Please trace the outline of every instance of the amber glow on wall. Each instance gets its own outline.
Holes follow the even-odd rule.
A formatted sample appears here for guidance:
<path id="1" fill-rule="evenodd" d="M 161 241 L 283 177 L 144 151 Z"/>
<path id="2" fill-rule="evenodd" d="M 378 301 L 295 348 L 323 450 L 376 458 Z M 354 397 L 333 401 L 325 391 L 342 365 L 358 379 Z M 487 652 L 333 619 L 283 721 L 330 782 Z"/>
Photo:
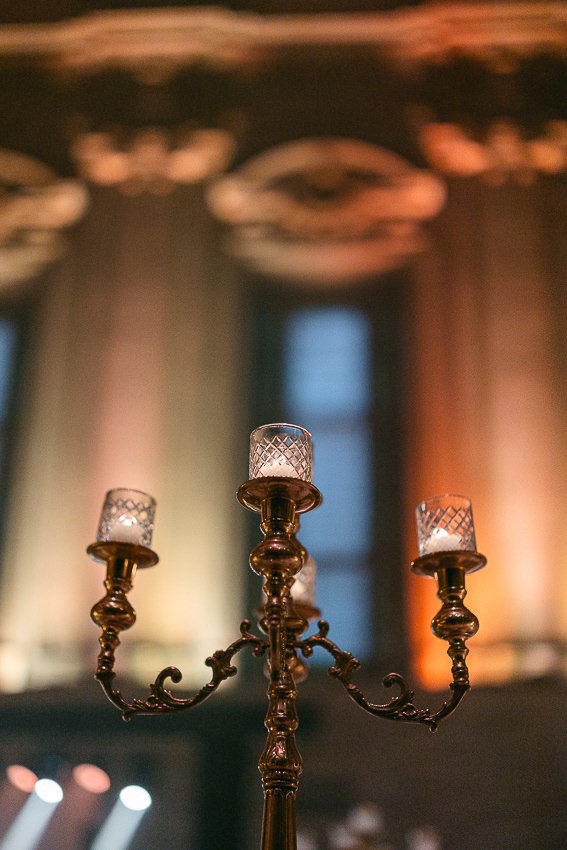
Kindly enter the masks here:
<path id="1" fill-rule="evenodd" d="M 557 329 L 552 286 L 541 269 L 542 231 L 537 225 L 537 209 L 525 188 L 503 193 L 492 187 L 477 189 L 475 219 L 467 217 L 464 195 L 444 212 L 437 248 L 420 268 L 414 302 L 413 400 L 410 460 L 408 464 L 408 507 L 435 492 L 460 492 L 472 499 L 479 550 L 488 557 L 488 567 L 467 579 L 470 606 L 482 623 L 478 635 L 470 641 L 470 667 L 473 680 L 492 683 L 516 675 L 544 675 L 562 663 L 553 646 L 562 633 L 564 602 L 555 577 L 562 572 L 565 503 L 566 499 L 563 394 L 564 380 L 558 364 Z M 408 614 L 419 675 L 431 687 L 444 687 L 444 651 L 433 638 L 423 638 L 436 607 L 435 586 L 408 579 Z M 408 553 L 415 557 L 414 531 L 407 525 Z M 484 238 L 474 256 L 469 246 L 478 243 L 479 229 Z"/>

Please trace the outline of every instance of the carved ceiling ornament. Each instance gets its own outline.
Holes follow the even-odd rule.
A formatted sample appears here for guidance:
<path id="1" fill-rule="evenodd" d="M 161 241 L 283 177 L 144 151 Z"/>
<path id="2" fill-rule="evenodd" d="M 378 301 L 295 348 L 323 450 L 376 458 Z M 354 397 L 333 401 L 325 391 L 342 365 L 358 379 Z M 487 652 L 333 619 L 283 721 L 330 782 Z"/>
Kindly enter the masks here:
<path id="1" fill-rule="evenodd" d="M 85 212 L 88 200 L 86 189 L 78 181 L 60 179 L 50 168 L 33 158 L 10 150 L 0 149 L 0 287 L 5 288 L 23 283 L 37 275 L 48 265 L 60 257 L 64 247 L 61 230 L 74 224 Z"/>
<path id="2" fill-rule="evenodd" d="M 528 138 L 519 125 L 511 120 L 502 119 L 492 122 L 482 138 L 474 137 L 466 128 L 453 123 L 443 122 L 425 123 L 419 130 L 419 139 L 424 155 L 433 168 L 449 176 L 470 177 L 479 177 L 487 183 L 497 185 L 510 180 L 525 184 L 531 184 L 539 174 L 556 175 L 567 170 L 567 121 L 549 121 L 542 134 L 536 137 Z"/>
<path id="3" fill-rule="evenodd" d="M 115 186 L 125 194 L 138 194 L 145 191 L 155 194 L 169 194 L 177 184 L 193 184 L 201 182 L 224 171 L 230 163 L 236 147 L 236 140 L 228 131 L 214 128 L 199 128 L 186 133 L 179 139 L 173 138 L 174 134 L 163 128 L 145 128 L 132 133 L 124 145 L 116 135 L 109 132 L 96 132 L 84 133 L 75 139 L 72 150 L 79 174 L 88 182 L 108 186 Z"/>
<path id="4" fill-rule="evenodd" d="M 373 46 L 402 66 L 438 62 L 459 54 L 492 64 L 525 58 L 544 51 L 567 55 L 567 8 L 563 0 L 538 0 L 534 2 L 433 2 L 411 7 L 371 13 L 336 13 L 263 15 L 214 6 L 206 7 L 101 11 L 54 23 L 12 25 L 0 27 L 0 56 L 34 57 L 54 66 L 81 73 L 91 73 L 104 68 L 122 67 L 152 78 L 163 77 L 191 64 L 203 63 L 226 69 L 238 67 L 285 47 L 309 47 L 314 45 Z"/>
<path id="5" fill-rule="evenodd" d="M 260 154 L 232 174 L 221 178 L 210 185 L 207 196 L 211 212 L 232 229 L 227 244 L 229 252 L 252 268 L 268 275 L 322 285 L 342 284 L 374 275 L 401 266 L 426 246 L 426 239 L 421 226 L 423 221 L 436 215 L 445 202 L 445 185 L 431 172 L 415 168 L 398 155 L 372 144 L 358 140 L 323 137 L 287 143 Z"/>

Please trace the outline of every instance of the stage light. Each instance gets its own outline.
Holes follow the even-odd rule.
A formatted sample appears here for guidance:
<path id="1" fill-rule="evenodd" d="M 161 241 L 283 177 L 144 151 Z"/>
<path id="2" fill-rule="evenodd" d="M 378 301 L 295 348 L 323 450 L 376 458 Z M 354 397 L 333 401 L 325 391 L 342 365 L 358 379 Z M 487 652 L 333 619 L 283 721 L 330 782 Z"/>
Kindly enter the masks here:
<path id="1" fill-rule="evenodd" d="M 36 847 L 54 812 L 63 797 L 63 791 L 58 783 L 50 779 L 40 779 L 35 784 L 34 791 L 29 796 L 0 844 L 0 850 L 32 850 Z"/>
<path id="2" fill-rule="evenodd" d="M 127 850 L 140 823 L 152 802 L 150 794 L 142 787 L 134 785 L 123 788 L 115 804 L 91 846 L 89 850 Z M 0 845 L 0 850 L 4 849 Z"/>
<path id="3" fill-rule="evenodd" d="M 77 784 L 83 789 L 94 794 L 100 794 L 106 792 L 110 786 L 110 779 L 108 775 L 105 771 L 93 764 L 84 763 L 76 766 L 72 772 L 73 778 Z"/>
<path id="4" fill-rule="evenodd" d="M 34 793 L 44 802 L 50 804 L 58 804 L 63 798 L 63 792 L 61 786 L 53 780 L 45 778 L 37 781 L 34 788 Z"/>
<path id="5" fill-rule="evenodd" d="M 19 790 L 26 793 L 32 793 L 39 778 L 32 771 L 24 766 L 16 764 L 7 766 L 6 775 L 10 783 Z"/>
<path id="6" fill-rule="evenodd" d="M 119 796 L 122 803 L 127 809 L 134 811 L 144 811 L 150 806 L 152 801 L 149 793 L 142 787 L 135 785 L 125 787 L 121 792 Z"/>

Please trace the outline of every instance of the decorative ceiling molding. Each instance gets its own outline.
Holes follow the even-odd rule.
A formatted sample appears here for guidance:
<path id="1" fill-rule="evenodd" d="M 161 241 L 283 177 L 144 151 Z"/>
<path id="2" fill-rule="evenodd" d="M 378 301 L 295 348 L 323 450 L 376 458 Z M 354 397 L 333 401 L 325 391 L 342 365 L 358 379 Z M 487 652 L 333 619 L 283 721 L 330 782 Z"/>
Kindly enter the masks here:
<path id="1" fill-rule="evenodd" d="M 567 121 L 549 121 L 544 133 L 534 138 L 528 138 L 514 121 L 501 119 L 491 123 L 482 139 L 474 138 L 464 127 L 451 123 L 428 123 L 419 128 L 419 142 L 427 160 L 437 171 L 451 176 L 478 177 L 491 184 L 501 184 L 510 179 L 520 183 L 528 184 L 534 181 L 538 174 L 558 174 L 567 170 Z"/>
<path id="2" fill-rule="evenodd" d="M 195 63 L 207 63 L 217 67 L 233 68 L 279 49 L 330 45 L 347 47 L 364 46 L 377 49 L 400 64 L 436 62 L 458 54 L 495 64 L 528 58 L 543 51 L 567 55 L 567 4 L 560 2 L 481 2 L 437 3 L 385 12 L 266 15 L 233 11 L 220 7 L 206 7 L 105 11 L 55 23 L 0 26 L 0 57 L 30 58 L 80 73 L 90 73 L 110 67 L 122 67 L 141 74 L 168 73 Z"/>
<path id="3" fill-rule="evenodd" d="M 177 184 L 193 184 L 205 181 L 223 172 L 228 166 L 236 148 L 236 142 L 233 136 L 225 130 L 210 128 L 199 128 L 187 132 L 179 139 L 173 133 L 161 128 L 145 128 L 131 134 L 126 144 L 122 143 L 115 134 L 108 132 L 94 132 L 81 134 L 73 141 L 72 152 L 80 176 L 88 182 L 106 186 L 116 186 L 125 194 L 135 195 L 144 192 L 161 195 L 170 193 Z"/>
<path id="4" fill-rule="evenodd" d="M 75 223 L 85 212 L 88 200 L 87 191 L 80 182 L 73 180 L 62 180 L 49 168 L 35 159 L 13 151 L 0 149 L 0 287 L 5 288 L 28 281 L 61 256 L 64 248 L 61 231 Z"/>
<path id="5" fill-rule="evenodd" d="M 274 277 L 327 286 L 349 283 L 401 266 L 426 247 L 426 239 L 421 226 L 423 221 L 436 215 L 445 203 L 445 185 L 429 171 L 415 168 L 399 156 L 378 146 L 357 140 L 325 137 L 301 140 L 281 145 L 257 156 L 232 174 L 220 178 L 209 186 L 207 195 L 211 212 L 231 228 L 227 250 L 252 268 Z"/>

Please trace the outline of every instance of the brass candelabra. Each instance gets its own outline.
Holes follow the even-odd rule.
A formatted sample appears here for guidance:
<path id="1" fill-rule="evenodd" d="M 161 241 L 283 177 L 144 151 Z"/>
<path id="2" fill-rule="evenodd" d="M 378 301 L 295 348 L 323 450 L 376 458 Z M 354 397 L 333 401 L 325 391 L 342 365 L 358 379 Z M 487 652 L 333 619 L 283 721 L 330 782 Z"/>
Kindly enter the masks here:
<path id="1" fill-rule="evenodd" d="M 295 601 L 291 589 L 306 560 L 306 551 L 297 540 L 298 516 L 317 507 L 323 501 L 320 492 L 311 482 L 312 460 L 311 435 L 300 427 L 276 424 L 256 429 L 251 436 L 250 479 L 239 487 L 237 497 L 243 506 L 260 514 L 263 539 L 250 554 L 250 567 L 263 578 L 264 603 L 258 619 L 263 638 L 252 633 L 249 619 L 241 623 L 240 636 L 224 650 L 218 650 L 204 662 L 212 669 L 211 680 L 189 698 L 177 697 L 165 684 L 179 682 L 183 676 L 177 667 L 167 667 L 158 674 L 146 698 L 127 702 L 114 686 L 115 651 L 120 641 L 120 632 L 134 625 L 135 613 L 127 598 L 137 569 L 157 564 L 158 557 L 150 547 L 156 501 L 140 491 L 112 490 L 106 496 L 96 541 L 86 550 L 97 561 L 106 562 L 105 596 L 92 608 L 91 617 L 102 630 L 96 677 L 110 701 L 120 709 L 126 721 L 136 714 L 159 714 L 190 710 L 208 698 L 223 681 L 237 674 L 233 657 L 245 647 L 266 660 L 269 677 L 266 746 L 258 761 L 264 789 L 264 805 L 261 850 L 297 850 L 295 802 L 302 761 L 295 742 L 297 684 L 307 676 L 307 662 L 316 646 L 325 649 L 333 659 L 328 673 L 343 685 L 349 697 L 370 714 L 392 720 L 422 724 L 434 731 L 442 719 L 452 713 L 470 687 L 466 658 L 468 653 L 466 641 L 478 631 L 478 620 L 464 605 L 466 574 L 485 566 L 485 557 L 476 552 L 470 503 L 461 497 L 437 497 L 418 506 L 417 515 L 420 556 L 411 564 L 413 572 L 436 579 L 442 607 L 432 621 L 433 634 L 447 641 L 452 665 L 451 697 L 435 711 L 413 705 L 414 694 L 401 674 L 391 673 L 382 680 L 387 687 L 396 686 L 399 691 L 384 705 L 370 702 L 351 678 L 361 664 L 350 652 L 341 650 L 328 636 L 328 622 L 319 620 L 317 633 L 303 638 L 314 609 L 313 601 Z"/>

